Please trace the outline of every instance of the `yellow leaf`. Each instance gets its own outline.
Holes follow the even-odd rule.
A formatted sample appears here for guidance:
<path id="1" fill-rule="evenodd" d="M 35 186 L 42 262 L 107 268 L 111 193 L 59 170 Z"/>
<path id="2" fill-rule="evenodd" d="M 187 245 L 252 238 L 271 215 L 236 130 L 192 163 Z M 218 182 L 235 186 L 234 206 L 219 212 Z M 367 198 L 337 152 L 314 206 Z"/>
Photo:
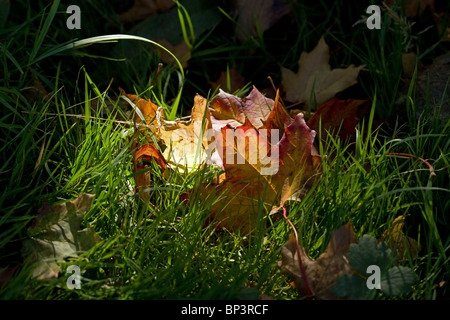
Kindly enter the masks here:
<path id="1" fill-rule="evenodd" d="M 319 106 L 334 97 L 335 94 L 357 83 L 357 79 L 359 72 L 364 66 L 357 66 L 351 65 L 345 69 L 337 68 L 332 70 L 329 64 L 330 55 L 329 48 L 322 36 L 316 47 L 309 53 L 303 52 L 298 60 L 299 68 L 297 73 L 282 67 L 282 84 L 286 93 L 286 99 L 291 102 L 296 103 L 304 103 L 309 106 L 311 97 L 312 107 L 314 107 L 314 103 Z"/>

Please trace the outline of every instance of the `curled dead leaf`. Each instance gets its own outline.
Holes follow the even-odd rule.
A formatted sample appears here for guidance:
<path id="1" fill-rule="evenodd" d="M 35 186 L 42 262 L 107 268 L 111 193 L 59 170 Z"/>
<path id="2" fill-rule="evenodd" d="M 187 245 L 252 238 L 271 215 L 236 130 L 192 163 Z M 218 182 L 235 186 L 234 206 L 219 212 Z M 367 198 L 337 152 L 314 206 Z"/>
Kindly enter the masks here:
<path id="1" fill-rule="evenodd" d="M 148 168 L 151 161 L 155 161 L 160 168 L 164 174 L 166 167 L 167 163 L 163 156 L 160 152 L 154 145 L 150 144 L 144 144 L 137 149 L 134 154 L 135 174 L 136 192 L 139 193 L 139 197 L 144 201 L 148 201 L 150 196 L 149 191 L 144 191 L 151 187 L 151 171 L 140 172 Z"/>
<path id="2" fill-rule="evenodd" d="M 337 282 L 337 278 L 352 271 L 345 257 L 348 252 L 351 244 L 356 242 L 352 227 L 348 222 L 347 224 L 333 231 L 328 245 L 325 251 L 315 260 L 310 258 L 304 248 L 300 247 L 301 258 L 309 286 L 312 291 L 315 298 L 320 299 L 337 299 L 337 297 L 331 290 Z M 308 293 L 304 278 L 301 271 L 299 257 L 298 259 L 297 247 L 295 238 L 291 235 L 285 246 L 281 250 L 282 260 L 277 263 L 282 272 L 294 281 L 295 288 L 303 295 L 307 295 Z"/>
<path id="3" fill-rule="evenodd" d="M 393 222 L 391 226 L 384 232 L 378 242 L 385 241 L 390 248 L 396 252 L 398 259 L 405 259 L 409 256 L 414 259 L 418 257 L 418 253 L 420 249 L 418 242 L 410 237 L 406 236 L 403 232 L 404 225 L 405 221 L 405 217 L 403 215 L 396 218 Z"/>

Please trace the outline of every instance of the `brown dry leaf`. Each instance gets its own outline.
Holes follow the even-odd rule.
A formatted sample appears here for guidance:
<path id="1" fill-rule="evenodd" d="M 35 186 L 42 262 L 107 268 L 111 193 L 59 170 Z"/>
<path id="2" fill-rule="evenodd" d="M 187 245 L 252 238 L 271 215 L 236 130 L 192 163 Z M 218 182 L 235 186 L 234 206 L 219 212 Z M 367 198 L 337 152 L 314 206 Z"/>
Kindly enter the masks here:
<path id="1" fill-rule="evenodd" d="M 147 171 L 138 175 L 139 172 L 148 168 L 148 163 L 154 160 L 164 174 L 166 167 L 167 163 L 163 156 L 160 152 L 154 145 L 150 144 L 144 144 L 137 149 L 134 154 L 134 158 L 135 172 L 137 175 L 135 176 L 136 188 L 135 192 L 139 192 L 140 198 L 144 201 L 149 200 L 149 191 L 143 191 L 151 187 L 151 171 Z"/>
<path id="2" fill-rule="evenodd" d="M 87 251 L 100 239 L 92 227 L 81 229 L 81 223 L 85 214 L 89 209 L 92 201 L 95 195 L 89 194 L 82 194 L 72 201 L 57 205 L 51 206 L 44 202 L 31 226 L 27 230 L 28 238 L 24 241 L 23 252 L 23 256 L 29 258 L 37 264 L 32 276 L 41 279 L 45 279 L 58 277 L 60 267 L 59 262 L 70 256 L 77 256 L 80 252 Z"/>
<path id="3" fill-rule="evenodd" d="M 140 132 L 145 133 L 146 130 L 150 130 L 154 136 L 158 127 L 157 126 L 157 114 L 158 106 L 153 103 L 149 100 L 146 100 L 137 96 L 133 94 L 126 94 L 124 90 L 120 89 L 121 95 L 126 96 L 131 102 L 135 104 L 140 111 L 145 121 L 146 126 L 139 126 Z M 141 124 L 142 120 L 136 111 L 135 113 L 135 121 L 137 125 Z M 150 143 L 152 142 L 151 137 L 147 135 Z"/>
<path id="4" fill-rule="evenodd" d="M 307 123 L 310 128 L 317 131 L 319 130 L 319 123 L 321 130 L 321 137 L 324 142 L 327 138 L 327 131 L 335 136 L 339 136 L 343 140 L 352 137 L 355 133 L 355 128 L 364 115 L 370 107 L 368 100 L 357 100 L 353 99 L 339 100 L 334 98 L 322 105 L 308 121 Z"/>
<path id="5" fill-rule="evenodd" d="M 212 127 L 210 117 L 210 112 L 207 106 L 207 100 L 201 96 L 197 94 L 194 99 L 194 105 L 192 109 L 190 121 L 161 121 L 161 125 L 158 129 L 157 135 L 167 147 L 164 151 L 163 154 L 169 165 L 176 167 L 180 170 L 190 170 L 196 168 L 207 160 L 212 151 L 209 145 L 212 143 L 212 137 L 207 134 L 212 132 Z"/>
<path id="6" fill-rule="evenodd" d="M 168 41 L 164 39 L 157 38 L 157 39 L 153 40 L 158 43 L 170 51 L 180 62 L 183 68 L 188 68 L 188 62 L 191 57 L 191 49 L 183 39 L 180 43 L 174 45 Z M 152 50 L 159 53 L 162 61 L 169 64 L 177 65 L 175 59 L 166 51 L 156 46 L 151 46 Z"/>
<path id="7" fill-rule="evenodd" d="M 337 282 L 335 281 L 341 276 L 352 271 L 345 257 L 348 252 L 351 244 L 356 242 L 352 227 L 348 222 L 347 224 L 333 231 L 328 245 L 325 251 L 315 260 L 311 259 L 307 254 L 304 248 L 300 247 L 301 258 L 308 284 L 315 298 L 320 299 L 338 299 L 331 290 Z M 285 246 L 281 250 L 282 260 L 277 263 L 282 272 L 291 278 L 294 282 L 296 290 L 307 297 L 308 294 L 306 283 L 301 271 L 296 242 L 292 234 Z"/>
<path id="8" fill-rule="evenodd" d="M 244 86 L 245 82 L 245 78 L 240 74 L 235 65 L 233 65 L 233 67 L 229 70 L 230 88 L 226 88 L 228 87 L 228 72 L 225 71 L 221 72 L 219 78 L 215 81 L 210 81 L 211 88 L 215 91 L 217 87 L 229 90 L 230 92 L 234 92 L 238 90 Z"/>
<path id="9" fill-rule="evenodd" d="M 172 0 L 135 0 L 133 6 L 127 11 L 123 13 L 119 14 L 119 21 L 124 24 L 135 22 L 142 20 L 156 13 L 163 12 L 169 9 L 175 5 L 175 2 Z"/>
<path id="10" fill-rule="evenodd" d="M 438 113 L 440 110 L 440 119 L 445 122 L 450 118 L 450 90 L 448 90 L 448 83 L 450 76 L 450 51 L 445 54 L 436 58 L 431 65 L 428 66 L 419 71 L 417 75 L 416 86 L 416 97 L 419 97 L 415 102 L 416 107 L 418 112 L 423 112 L 428 109 L 427 105 L 431 106 L 428 111 Z"/>
<path id="11" fill-rule="evenodd" d="M 404 259 L 408 257 L 408 254 L 414 259 L 418 257 L 419 247 L 418 242 L 414 239 L 407 236 L 403 233 L 403 229 L 405 220 L 405 216 L 400 216 L 395 219 L 390 227 L 383 233 L 381 237 L 378 242 L 385 241 L 391 249 L 393 249 L 398 255 L 398 259 Z"/>
<path id="12" fill-rule="evenodd" d="M 402 53 L 402 62 L 403 72 L 406 77 L 410 79 L 413 77 L 417 59 L 417 55 L 413 52 L 409 52 L 411 53 Z"/>
<path id="13" fill-rule="evenodd" d="M 437 28 L 437 32 L 439 36 L 442 36 L 442 42 L 450 42 L 450 17 L 443 12 L 441 13 L 434 13 L 433 17 Z"/>
<path id="14" fill-rule="evenodd" d="M 318 107 L 335 96 L 335 94 L 357 83 L 357 78 L 360 71 L 365 65 L 357 66 L 351 65 L 345 69 L 337 68 L 332 70 L 329 64 L 330 55 L 329 48 L 322 36 L 315 48 L 309 53 L 303 52 L 300 57 L 298 62 L 299 68 L 297 73 L 282 67 L 282 84 L 286 95 L 286 99 L 293 103 L 304 103 L 308 106 L 310 97 L 314 107 L 314 101 Z"/>
<path id="15" fill-rule="evenodd" d="M 290 4 L 286 4 L 284 0 L 259 0 L 257 4 L 252 0 L 235 0 L 235 11 L 237 16 L 237 32 L 236 36 L 240 41 L 244 41 L 249 37 L 258 36 L 258 29 L 256 23 L 258 24 L 259 30 L 263 33 L 275 24 L 280 19 L 290 11 Z"/>
<path id="16" fill-rule="evenodd" d="M 302 114 L 297 115 L 295 119 L 291 118 L 281 105 L 278 92 L 275 101 L 264 96 L 255 88 L 248 96 L 242 99 L 221 91 L 211 102 L 211 113 L 206 100 L 198 94 L 195 98 L 190 121 L 168 121 L 156 118 L 157 125 L 152 131 L 156 140 L 164 150 L 162 154 L 168 166 L 184 170 L 194 169 L 199 165 L 211 161 L 225 169 L 225 175 L 219 178 L 218 184 L 201 188 L 204 196 L 215 194 L 224 200 L 211 207 L 212 218 L 216 217 L 220 227 L 226 227 L 233 231 L 240 229 L 244 232 L 251 231 L 255 225 L 259 200 L 270 208 L 289 199 L 299 199 L 304 191 L 310 187 L 320 173 L 319 166 L 320 162 L 313 145 L 315 132 L 307 126 Z M 144 189 L 150 185 L 151 181 L 150 173 L 137 179 L 143 179 L 136 184 Z M 149 107 L 150 116 L 154 116 L 154 107 L 146 101 L 138 100 L 138 108 Z M 160 159 L 160 154 L 155 154 L 157 148 L 151 148 L 149 158 Z M 218 157 L 214 161 L 214 153 Z"/>

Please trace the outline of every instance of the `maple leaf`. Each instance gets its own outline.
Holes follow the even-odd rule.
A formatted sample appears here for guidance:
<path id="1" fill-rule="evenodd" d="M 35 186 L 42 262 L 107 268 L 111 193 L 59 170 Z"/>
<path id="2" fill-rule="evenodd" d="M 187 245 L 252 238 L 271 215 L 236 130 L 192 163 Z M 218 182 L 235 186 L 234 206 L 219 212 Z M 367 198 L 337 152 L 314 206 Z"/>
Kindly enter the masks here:
<path id="1" fill-rule="evenodd" d="M 308 126 L 312 129 L 318 131 L 320 123 L 322 141 L 327 139 L 327 132 L 336 136 L 338 136 L 343 140 L 345 140 L 355 134 L 355 127 L 369 108 L 368 100 L 353 100 L 355 99 L 339 100 L 334 98 L 322 105 L 307 122 Z"/>
<path id="2" fill-rule="evenodd" d="M 145 134 L 149 140 L 149 142 L 153 142 L 152 136 L 156 134 L 157 126 L 157 116 L 158 106 L 153 103 L 149 100 L 141 98 L 136 95 L 132 94 L 127 94 L 124 90 L 120 88 L 121 95 L 127 97 L 138 109 L 134 108 L 135 112 L 134 120 L 138 127 L 139 131 Z M 151 134 L 146 134 L 146 131 L 150 129 Z M 163 114 L 159 117 L 163 119 Z M 139 126 L 141 124 L 146 126 Z"/>
<path id="3" fill-rule="evenodd" d="M 156 105 L 149 100 L 139 98 L 135 95 L 127 94 L 122 89 L 122 94 L 135 104 L 140 114 L 136 111 L 135 119 L 139 132 L 144 134 L 149 144 L 160 145 L 164 150 L 162 154 L 167 164 L 172 167 L 177 167 L 181 170 L 187 170 L 196 167 L 202 163 L 211 155 L 207 153 L 211 138 L 206 134 L 208 129 L 212 129 L 211 125 L 210 114 L 206 99 L 197 94 L 194 99 L 194 105 L 191 112 L 191 119 L 188 121 L 166 121 L 162 113 Z M 155 159 L 161 156 L 157 155 Z"/>
<path id="4" fill-rule="evenodd" d="M 333 231 L 330 240 L 326 249 L 316 260 L 310 258 L 307 254 L 305 249 L 300 246 L 300 252 L 302 264 L 306 278 L 305 279 L 300 266 L 300 260 L 298 255 L 296 239 L 291 235 L 285 246 L 281 250 L 282 260 L 277 263 L 282 272 L 291 278 L 294 282 L 295 288 L 304 295 L 308 295 L 308 286 L 316 299 L 337 299 L 337 296 L 330 290 L 336 285 L 338 277 L 350 273 L 351 269 L 344 257 L 348 252 L 351 244 L 356 242 L 353 230 L 349 222 L 347 224 Z"/>
<path id="5" fill-rule="evenodd" d="M 300 57 L 298 62 L 299 68 L 297 73 L 283 67 L 281 68 L 282 76 L 282 84 L 285 91 L 287 100 L 294 103 L 304 103 L 309 106 L 310 98 L 313 103 L 312 108 L 314 108 L 314 101 L 318 107 L 335 96 L 335 94 L 357 83 L 357 79 L 359 72 L 364 66 L 357 66 L 351 65 L 345 69 L 338 68 L 331 70 L 329 63 L 330 55 L 329 48 L 322 36 L 315 48 L 309 53 L 303 52 Z"/>
<path id="6" fill-rule="evenodd" d="M 319 159 L 315 155 L 313 144 L 315 132 L 307 126 L 302 114 L 297 115 L 295 119 L 290 118 L 279 102 L 277 93 L 276 101 L 264 98 L 265 103 L 261 104 L 261 97 L 255 92 L 242 100 L 222 92 L 219 107 L 218 116 L 225 114 L 232 114 L 235 119 L 242 116 L 245 120 L 243 125 L 235 127 L 229 124 L 223 126 L 216 140 L 216 148 L 221 160 L 219 164 L 225 169 L 225 180 L 214 188 L 225 202 L 219 203 L 212 207 L 212 217 L 218 216 L 219 226 L 235 230 L 239 228 L 244 232 L 252 230 L 256 222 L 258 204 L 260 200 L 269 208 L 275 205 L 282 204 L 288 199 L 297 200 L 301 198 L 304 191 L 312 186 L 319 172 Z M 254 123 L 263 124 L 257 129 L 245 115 L 253 117 Z M 274 106 L 271 111 L 265 115 L 265 104 Z M 268 128 L 272 130 L 272 134 L 267 134 Z"/>
<path id="7" fill-rule="evenodd" d="M 76 256 L 81 252 L 89 250 L 99 239 L 91 226 L 84 229 L 80 229 L 84 215 L 89 209 L 94 195 L 90 194 L 82 194 L 72 201 L 57 205 L 51 206 L 44 202 L 31 226 L 27 232 L 28 238 L 24 241 L 23 250 L 23 255 L 32 259 L 33 262 L 37 262 L 37 267 L 34 269 L 33 276 L 39 279 L 44 279 L 57 277 L 60 269 L 59 262 L 70 256 Z"/>
<path id="8" fill-rule="evenodd" d="M 188 121 L 161 121 L 161 125 L 158 129 L 157 135 L 166 146 L 163 154 L 169 165 L 176 167 L 180 170 L 191 170 L 206 162 L 210 156 L 212 151 L 209 146 L 212 141 L 212 127 L 210 117 L 210 112 L 207 106 L 207 100 L 203 97 L 197 94 L 194 99 L 194 105 L 191 112 L 191 119 Z"/>

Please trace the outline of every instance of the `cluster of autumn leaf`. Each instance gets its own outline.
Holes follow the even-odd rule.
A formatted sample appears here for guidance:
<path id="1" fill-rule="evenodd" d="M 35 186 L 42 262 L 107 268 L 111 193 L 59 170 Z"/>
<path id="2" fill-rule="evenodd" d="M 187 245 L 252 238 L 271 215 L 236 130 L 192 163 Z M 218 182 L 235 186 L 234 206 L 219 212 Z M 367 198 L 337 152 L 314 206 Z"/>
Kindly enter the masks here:
<path id="1" fill-rule="evenodd" d="M 262 201 L 270 211 L 283 206 L 286 200 L 300 200 L 302 196 L 320 177 L 320 158 L 314 144 L 316 133 L 320 128 L 323 139 L 330 131 L 345 139 L 353 134 L 357 123 L 367 109 L 368 100 L 339 100 L 334 97 L 337 93 L 356 83 L 357 76 L 362 67 L 350 66 L 346 69 L 331 69 L 328 63 L 329 49 L 322 37 L 312 53 L 302 53 L 299 62 L 299 70 L 296 74 L 289 70 L 283 70 L 287 100 L 306 104 L 310 95 L 306 90 L 313 90 L 313 96 L 320 107 L 306 123 L 303 113 L 289 114 L 283 106 L 278 92 L 274 100 L 267 97 L 255 88 L 243 99 L 220 90 L 209 102 L 202 96 L 195 96 L 190 121 L 166 121 L 161 109 L 150 101 L 122 92 L 135 106 L 135 120 L 138 132 L 146 136 L 148 143 L 139 147 L 133 155 L 136 172 L 145 169 L 144 162 L 154 159 L 164 172 L 168 166 L 184 170 L 191 170 L 203 164 L 219 166 L 224 172 L 216 185 L 202 186 L 202 194 L 206 196 L 214 192 L 225 200 L 211 209 L 212 218 L 218 216 L 219 226 L 234 230 L 248 231 L 253 228 L 257 214 L 258 202 Z M 151 172 L 147 171 L 136 176 L 137 189 L 142 199 L 147 200 L 149 196 L 147 189 L 151 186 Z M 243 149 L 240 144 L 240 140 L 245 144 Z M 292 83 L 301 83 L 294 87 Z"/>
<path id="2" fill-rule="evenodd" d="M 322 138 L 329 132 L 346 139 L 353 134 L 356 125 L 368 107 L 367 100 L 339 100 L 334 97 L 336 93 L 354 84 L 362 67 L 352 67 L 332 70 L 328 64 L 329 54 L 327 45 L 322 38 L 316 48 L 309 54 L 305 53 L 300 56 L 298 74 L 284 69 L 285 79 L 302 83 L 301 87 L 291 87 L 288 82 L 284 86 L 288 99 L 307 104 L 309 95 L 304 90 L 313 90 L 313 97 L 320 106 L 308 120 L 302 113 L 290 113 L 284 108 L 278 90 L 274 100 L 265 96 L 255 88 L 244 98 L 221 91 L 209 101 L 199 95 L 195 96 L 189 121 L 166 121 L 162 109 L 150 101 L 122 91 L 122 95 L 129 101 L 134 112 L 135 140 L 133 148 L 133 163 L 135 172 L 136 192 L 142 200 L 149 202 L 153 173 L 148 167 L 153 161 L 163 174 L 169 169 L 185 171 L 197 170 L 203 166 L 216 166 L 223 171 L 215 183 L 198 186 L 202 197 L 213 196 L 220 200 L 214 203 L 210 210 L 210 221 L 216 227 L 244 233 L 252 232 L 257 221 L 259 208 L 262 202 L 264 212 L 274 212 L 284 207 L 286 200 L 300 201 L 303 196 L 321 177 L 321 160 L 315 146 L 316 132 L 321 128 Z M 90 248 L 99 239 L 90 228 L 79 230 L 82 217 L 89 208 L 93 195 L 81 195 L 78 199 L 55 207 L 44 205 L 34 224 L 29 230 L 30 237 L 24 249 L 30 257 L 39 262 L 34 275 L 41 278 L 58 277 L 59 265 L 48 258 L 70 256 Z M 327 250 L 316 260 L 311 259 L 292 237 L 282 250 L 282 259 L 279 263 L 281 270 L 292 278 L 298 291 L 305 295 L 323 299 L 337 298 L 331 290 L 336 285 L 338 277 L 356 273 L 344 257 L 356 242 L 351 225 L 346 225 L 334 232 Z M 403 221 L 399 221 L 393 234 L 401 239 L 393 242 L 399 244 L 404 243 L 405 237 L 401 232 Z M 138 136 L 145 137 L 145 143 L 138 145 Z M 77 226 L 69 225 L 75 219 Z M 318 70 L 311 68 L 312 63 Z M 396 276 L 400 270 L 394 270 Z"/>
<path id="3" fill-rule="evenodd" d="M 329 55 L 328 48 L 323 37 L 311 54 L 304 53 L 300 56 L 298 73 L 283 69 L 287 100 L 308 104 L 308 91 L 312 91 L 316 102 L 321 106 L 307 121 L 302 113 L 291 115 L 282 105 L 278 90 L 274 101 L 267 97 L 255 88 L 245 97 L 241 98 L 220 90 L 209 102 L 198 94 L 195 98 L 190 121 L 165 121 L 160 109 L 150 101 L 122 92 L 128 99 L 133 102 L 141 114 L 136 115 L 137 130 L 146 136 L 148 142 L 137 148 L 133 158 L 137 169 L 136 190 L 143 200 L 149 201 L 148 189 L 151 185 L 151 172 L 147 170 L 140 176 L 139 171 L 146 168 L 142 160 L 153 160 L 164 171 L 169 167 L 184 170 L 191 170 L 203 165 L 219 166 L 224 172 L 215 183 L 199 186 L 203 198 L 213 194 L 221 198 L 210 209 L 211 219 L 217 227 L 232 231 L 251 232 L 255 225 L 258 214 L 259 203 L 263 203 L 265 212 L 274 212 L 283 207 L 287 200 L 299 201 L 305 193 L 320 179 L 321 161 L 314 144 L 317 130 L 321 129 L 322 138 L 330 132 L 345 139 L 353 134 L 357 123 L 368 108 L 368 100 L 339 100 L 334 97 L 336 93 L 354 84 L 359 72 L 364 66 L 332 70 L 328 64 Z M 345 257 L 356 240 L 351 225 L 347 224 L 334 232 L 327 249 L 317 260 L 310 259 L 305 250 L 298 245 L 298 239 L 291 238 L 282 250 L 282 259 L 279 263 L 281 270 L 293 279 L 296 289 L 306 296 L 313 296 L 320 299 L 334 299 L 338 297 L 333 290 L 340 278 L 353 275 L 357 273 Z M 415 279 L 410 270 L 394 267 L 384 272 L 392 277 L 384 286 L 386 292 L 402 292 L 402 288 L 411 284 Z M 395 253 L 403 255 L 403 247 L 406 241 L 409 252 L 417 250 L 417 244 L 402 233 L 403 220 L 399 219 L 384 236 L 395 248 L 402 247 Z M 373 239 L 364 239 L 364 245 L 371 246 L 375 258 L 378 250 L 389 250 L 386 246 L 379 249 Z M 263 172 L 269 167 L 276 167 L 268 174 Z M 292 87 L 290 83 L 302 83 L 301 87 Z M 244 141 L 249 140 L 243 149 L 239 142 Z M 393 281 L 397 276 L 407 281 Z M 264 152 L 252 159 L 252 154 Z M 340 284 L 345 289 L 346 282 L 342 280 Z M 271 133 L 278 133 L 274 140 Z"/>

